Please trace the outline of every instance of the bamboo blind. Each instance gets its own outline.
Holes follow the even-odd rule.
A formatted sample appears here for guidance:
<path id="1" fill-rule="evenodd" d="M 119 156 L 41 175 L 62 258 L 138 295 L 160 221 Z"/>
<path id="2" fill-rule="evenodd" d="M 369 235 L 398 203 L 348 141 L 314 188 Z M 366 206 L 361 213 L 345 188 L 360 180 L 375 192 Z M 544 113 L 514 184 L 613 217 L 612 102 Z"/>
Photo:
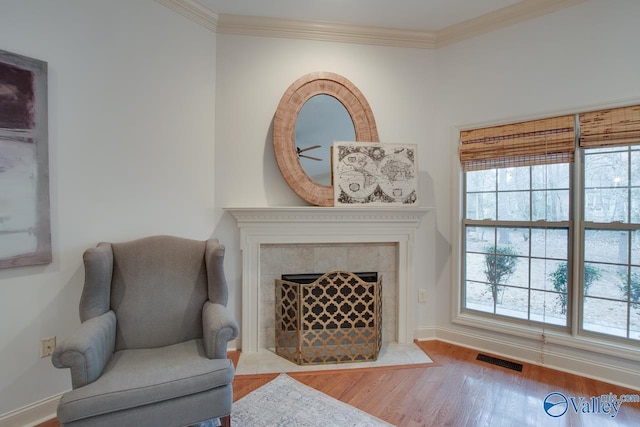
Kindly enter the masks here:
<path id="1" fill-rule="evenodd" d="M 559 117 L 464 131 L 460 135 L 460 158 L 464 172 L 478 170 L 508 167 L 573 162 L 575 147 L 575 136 L 574 115 L 568 115 Z"/>
<path id="2" fill-rule="evenodd" d="M 581 127 L 580 136 L 580 147 L 598 147 L 633 144 L 640 143 L 640 105 L 583 113 L 579 114 Z"/>

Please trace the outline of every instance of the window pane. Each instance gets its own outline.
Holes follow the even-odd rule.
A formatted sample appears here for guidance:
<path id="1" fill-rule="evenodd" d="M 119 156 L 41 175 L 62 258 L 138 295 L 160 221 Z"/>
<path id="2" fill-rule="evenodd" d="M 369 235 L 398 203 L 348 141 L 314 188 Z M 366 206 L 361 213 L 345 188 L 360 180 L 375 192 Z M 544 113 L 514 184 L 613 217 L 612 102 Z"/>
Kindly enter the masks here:
<path id="1" fill-rule="evenodd" d="M 498 220 L 529 221 L 530 217 L 530 205 L 529 192 L 520 191 L 516 192 L 506 192 L 498 193 Z"/>
<path id="2" fill-rule="evenodd" d="M 535 259 L 531 259 L 531 288 L 536 289 L 547 290 L 567 293 L 567 261 L 560 261 L 539 259 Z"/>
<path id="3" fill-rule="evenodd" d="M 628 254 L 628 232 L 624 231 L 598 230 L 591 230 L 585 230 L 585 240 L 584 244 L 585 250 L 585 261 L 598 262 L 606 262 L 620 264 L 627 264 Z"/>
<path id="4" fill-rule="evenodd" d="M 584 267 L 584 283 L 585 295 L 592 297 L 598 297 L 625 301 L 626 297 L 622 289 L 622 283 L 626 283 L 627 279 L 626 266 L 621 266 L 602 264 L 586 263 Z"/>
<path id="5" fill-rule="evenodd" d="M 511 284 L 511 280 L 513 273 L 515 273 L 517 265 L 521 261 L 518 257 L 507 255 L 485 255 L 485 273 L 487 277 L 487 281 L 492 284 Z"/>
<path id="6" fill-rule="evenodd" d="M 466 172 L 466 192 L 473 192 L 496 191 L 496 169 L 490 170 L 474 171 Z"/>
<path id="7" fill-rule="evenodd" d="M 494 242 L 495 242 L 495 227 L 467 227 L 466 238 L 466 251 L 471 252 L 486 252 L 486 247 Z"/>
<path id="8" fill-rule="evenodd" d="M 609 188 L 619 186 L 628 186 L 627 176 L 628 166 L 628 152 L 626 150 L 622 152 L 595 154 L 590 150 L 587 151 L 585 157 L 585 188 Z"/>
<path id="9" fill-rule="evenodd" d="M 568 163 L 532 166 L 532 189 L 538 190 L 543 189 L 569 189 L 569 175 L 570 167 Z"/>
<path id="10" fill-rule="evenodd" d="M 485 258 L 488 256 L 483 254 L 467 253 L 466 260 L 466 279 L 475 281 L 484 282 L 487 280 L 486 276 L 484 272 L 485 264 Z"/>
<path id="11" fill-rule="evenodd" d="M 528 190 L 530 189 L 530 171 L 529 167 L 515 167 L 513 168 L 506 168 L 498 169 L 498 191 L 505 191 Z"/>
<path id="12" fill-rule="evenodd" d="M 466 200 L 466 218 L 469 219 L 480 220 L 487 219 L 496 220 L 496 197 L 495 193 L 468 193 Z"/>
<path id="13" fill-rule="evenodd" d="M 640 188 L 631 189 L 631 204 L 630 208 L 631 214 L 631 222 L 636 224 L 640 223 Z"/>
<path id="14" fill-rule="evenodd" d="M 521 277 L 524 273 L 519 273 L 515 279 L 512 279 L 519 263 L 521 259 L 515 256 L 515 251 L 509 245 L 498 245 L 493 249 L 493 253 L 488 253 L 483 255 L 482 266 L 482 272 L 485 276 L 486 288 L 487 293 L 491 296 L 491 301 L 497 304 L 501 304 L 505 287 L 500 285 L 515 283 L 521 283 Z"/>
<path id="15" fill-rule="evenodd" d="M 596 222 L 612 222 L 616 221 L 623 222 L 628 222 L 628 214 L 627 210 L 628 202 L 628 194 L 626 189 L 614 188 L 599 188 L 595 189 L 585 190 L 585 220 Z"/>
<path id="16" fill-rule="evenodd" d="M 631 267 L 631 273 L 630 290 L 629 295 L 632 303 L 630 307 L 630 338 L 636 339 L 640 339 L 640 267 Z"/>
<path id="17" fill-rule="evenodd" d="M 504 251 L 508 251 L 502 253 L 523 256 L 528 256 L 529 252 L 529 246 L 530 232 L 529 228 L 515 228 L 497 227 L 497 238 L 498 246 Z"/>
<path id="18" fill-rule="evenodd" d="M 562 295 L 550 292 L 532 291 L 531 294 L 531 319 L 542 322 L 566 326 L 567 325 L 566 308 L 567 294 L 562 294 Z"/>
<path id="19" fill-rule="evenodd" d="M 631 264 L 636 265 L 640 265 L 640 230 L 632 232 L 631 241 L 632 248 L 631 253 Z"/>
<path id="20" fill-rule="evenodd" d="M 567 221 L 569 218 L 569 205 L 570 203 L 568 190 L 554 190 L 552 191 L 534 191 L 532 194 L 533 203 L 532 218 L 533 221 L 541 220 L 552 221 Z"/>
<path id="21" fill-rule="evenodd" d="M 623 337 L 627 336 L 627 304 L 623 302 L 611 301 L 595 298 L 586 297 L 584 304 L 584 312 L 583 327 L 585 330 Z"/>
<path id="22" fill-rule="evenodd" d="M 535 228 L 531 230 L 531 256 L 542 258 L 546 258 L 567 259 L 568 247 L 568 229 L 545 229 Z"/>
<path id="23" fill-rule="evenodd" d="M 526 289 L 514 288 L 505 286 L 499 288 L 498 299 L 495 313 L 523 319 L 528 319 L 528 290 Z"/>
<path id="24" fill-rule="evenodd" d="M 631 186 L 640 187 L 640 151 L 633 151 L 630 153 L 631 161 L 630 169 L 631 175 Z M 636 150 L 640 149 L 640 146 L 635 146 Z"/>
<path id="25" fill-rule="evenodd" d="M 513 274 L 504 282 L 510 286 L 524 288 L 529 288 L 529 265 L 528 258 L 516 257 L 515 268 Z"/>
<path id="26" fill-rule="evenodd" d="M 628 291 L 625 290 L 625 296 L 628 295 L 630 300 L 633 304 L 633 309 L 640 312 L 640 267 L 631 267 L 631 273 L 629 287 Z"/>
<path id="27" fill-rule="evenodd" d="M 466 296 L 465 307 L 471 309 L 492 313 L 494 313 L 492 296 L 486 284 L 467 281 L 466 284 Z"/>

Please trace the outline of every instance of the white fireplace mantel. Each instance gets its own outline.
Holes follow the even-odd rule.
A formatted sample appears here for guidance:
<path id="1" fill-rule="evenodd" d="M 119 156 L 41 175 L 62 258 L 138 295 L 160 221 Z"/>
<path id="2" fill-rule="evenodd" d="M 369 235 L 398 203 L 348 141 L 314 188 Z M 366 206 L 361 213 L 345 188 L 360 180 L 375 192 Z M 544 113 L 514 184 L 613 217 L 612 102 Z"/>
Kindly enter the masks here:
<path id="1" fill-rule="evenodd" d="M 408 343 L 412 341 L 411 321 L 412 315 L 411 311 L 414 292 L 414 236 L 423 216 L 433 208 L 421 207 L 306 207 L 254 207 L 224 208 L 236 218 L 239 230 L 242 255 L 242 320 L 241 347 L 243 352 L 256 352 L 259 348 L 259 318 L 260 246 L 266 244 L 376 243 L 390 242 L 398 244 L 398 301 L 397 338 L 400 343 Z"/>

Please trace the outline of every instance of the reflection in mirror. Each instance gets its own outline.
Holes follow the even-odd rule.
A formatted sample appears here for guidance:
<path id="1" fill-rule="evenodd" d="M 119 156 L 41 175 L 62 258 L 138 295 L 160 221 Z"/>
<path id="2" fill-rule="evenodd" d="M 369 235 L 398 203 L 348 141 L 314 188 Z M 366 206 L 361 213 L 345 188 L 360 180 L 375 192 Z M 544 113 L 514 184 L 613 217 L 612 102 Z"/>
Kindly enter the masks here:
<path id="1" fill-rule="evenodd" d="M 342 103 L 333 96 L 322 94 L 311 97 L 305 102 L 298 115 L 295 125 L 295 143 L 301 167 L 312 180 L 319 184 L 327 186 L 331 186 L 331 161 L 330 148 L 334 141 L 356 141 L 355 129 L 350 114 Z"/>

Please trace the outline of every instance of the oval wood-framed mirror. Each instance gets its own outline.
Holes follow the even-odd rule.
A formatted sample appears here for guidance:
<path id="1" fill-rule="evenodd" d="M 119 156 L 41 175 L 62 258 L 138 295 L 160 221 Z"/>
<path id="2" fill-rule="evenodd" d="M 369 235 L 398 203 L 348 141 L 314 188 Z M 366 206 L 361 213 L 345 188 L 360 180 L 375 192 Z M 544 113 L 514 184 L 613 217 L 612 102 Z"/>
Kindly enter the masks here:
<path id="1" fill-rule="evenodd" d="M 309 203 L 319 206 L 333 206 L 334 195 L 332 186 L 328 186 L 317 183 L 308 176 L 300 164 L 295 137 L 295 128 L 298 115 L 304 104 L 313 96 L 323 94 L 333 96 L 345 107 L 350 116 L 354 126 L 356 141 L 373 142 L 378 142 L 378 135 L 375 120 L 371 109 L 366 99 L 356 86 L 345 78 L 337 74 L 329 72 L 314 72 L 301 77 L 292 84 L 285 92 L 277 108 L 274 119 L 273 138 L 275 155 L 278 165 L 285 180 L 295 193 Z"/>

